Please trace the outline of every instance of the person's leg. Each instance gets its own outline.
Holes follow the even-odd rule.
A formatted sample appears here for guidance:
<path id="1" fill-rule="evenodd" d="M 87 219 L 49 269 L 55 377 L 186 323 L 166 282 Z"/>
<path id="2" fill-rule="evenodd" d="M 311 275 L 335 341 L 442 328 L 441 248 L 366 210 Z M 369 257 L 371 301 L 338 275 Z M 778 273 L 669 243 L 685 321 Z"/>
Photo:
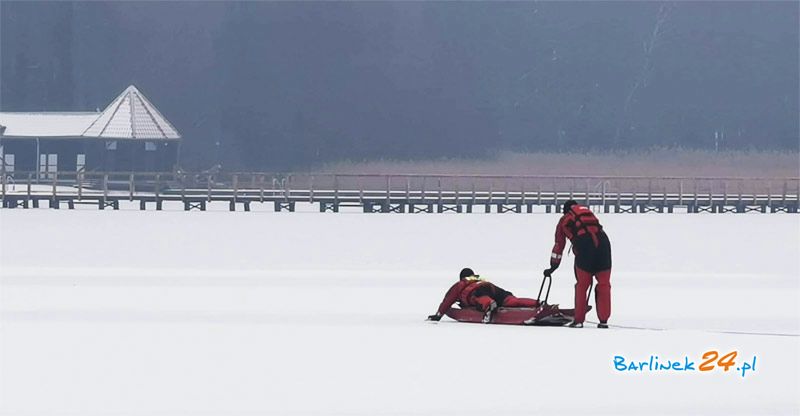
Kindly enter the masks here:
<path id="1" fill-rule="evenodd" d="M 576 282 L 575 286 L 574 303 L 574 321 L 578 323 L 583 323 L 585 319 L 587 300 L 587 292 L 592 281 L 592 277 L 590 273 L 576 266 L 575 269 Z"/>
<path id="2" fill-rule="evenodd" d="M 491 308 L 491 304 L 495 302 L 492 297 L 488 296 L 479 296 L 473 298 L 473 305 L 479 308 L 480 310 L 485 312 Z"/>
<path id="3" fill-rule="evenodd" d="M 597 281 L 597 285 L 595 291 L 595 301 L 597 309 L 597 315 L 601 323 L 605 323 L 609 319 L 611 312 L 611 291 L 610 280 L 612 265 L 610 240 L 605 232 L 599 234 L 600 240 L 600 244 L 597 251 L 596 263 L 594 269 Z"/>
<path id="4" fill-rule="evenodd" d="M 534 308 L 540 305 L 537 300 L 528 298 L 518 298 L 512 295 L 513 296 L 507 296 L 504 300 L 501 306 L 506 307 Z"/>
<path id="5" fill-rule="evenodd" d="M 595 300 L 597 308 L 597 315 L 600 321 L 603 323 L 607 322 L 611 313 L 611 287 L 610 282 L 611 270 L 607 269 L 596 274 L 597 284 L 595 291 Z"/>
<path id="6" fill-rule="evenodd" d="M 494 314 L 498 306 L 496 301 L 492 297 L 488 296 L 481 296 L 473 298 L 476 304 L 484 314 L 482 321 L 484 323 L 490 323 Z"/>

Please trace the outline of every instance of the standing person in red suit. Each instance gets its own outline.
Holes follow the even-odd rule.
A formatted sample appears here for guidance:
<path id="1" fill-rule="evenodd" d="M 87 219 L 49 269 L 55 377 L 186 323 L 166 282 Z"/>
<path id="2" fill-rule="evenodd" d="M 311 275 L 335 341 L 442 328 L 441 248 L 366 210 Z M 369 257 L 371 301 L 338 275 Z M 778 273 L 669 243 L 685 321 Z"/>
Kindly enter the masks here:
<path id="1" fill-rule="evenodd" d="M 517 298 L 512 293 L 482 279 L 469 268 L 465 268 L 460 271 L 459 281 L 452 285 L 446 294 L 438 309 L 436 314 L 428 316 L 428 320 L 439 321 L 444 314 L 455 302 L 459 302 L 461 307 L 477 307 L 484 312 L 483 323 L 490 323 L 493 313 L 499 306 L 506 307 L 522 307 L 533 308 L 539 306 L 539 301 L 528 298 Z"/>
<path id="2" fill-rule="evenodd" d="M 576 278 L 575 291 L 575 315 L 570 327 L 582 328 L 586 313 L 587 299 L 587 292 L 592 282 L 592 277 L 597 278 L 597 285 L 595 291 L 595 299 L 599 321 L 598 328 L 608 328 L 607 322 L 611 313 L 611 288 L 610 284 L 611 268 L 611 249 L 609 240 L 598 220 L 591 210 L 573 200 L 569 200 L 563 204 L 563 214 L 557 225 L 555 235 L 555 244 L 552 250 L 550 268 L 544 270 L 544 275 L 549 276 L 559 267 L 567 238 L 571 241 L 573 251 L 575 255 L 574 270 Z"/>

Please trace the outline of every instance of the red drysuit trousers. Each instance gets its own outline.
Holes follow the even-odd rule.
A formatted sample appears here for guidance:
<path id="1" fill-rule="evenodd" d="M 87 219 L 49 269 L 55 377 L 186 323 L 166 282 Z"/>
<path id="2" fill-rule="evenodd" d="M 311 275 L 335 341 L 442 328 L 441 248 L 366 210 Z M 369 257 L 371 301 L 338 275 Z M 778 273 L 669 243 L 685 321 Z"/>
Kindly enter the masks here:
<path id="1" fill-rule="evenodd" d="M 533 308 L 538 306 L 538 302 L 536 300 L 528 298 L 518 298 L 514 296 L 507 296 L 503 301 L 502 305 L 497 306 L 510 307 L 522 307 Z M 484 311 L 488 310 L 491 304 L 494 300 L 489 296 L 480 296 L 474 298 L 474 303 L 478 306 Z"/>
<path id="2" fill-rule="evenodd" d="M 527 298 L 518 298 L 514 296 L 509 296 L 504 299 L 502 306 L 506 307 L 510 307 L 531 308 L 536 307 L 539 305 L 538 301 L 533 299 Z"/>
<path id="3" fill-rule="evenodd" d="M 601 322 L 607 322 L 611 313 L 611 287 L 610 283 L 611 269 L 596 272 L 594 276 L 597 280 L 597 284 L 595 290 L 595 300 L 597 316 Z M 587 293 L 592 281 L 593 274 L 577 267 L 575 267 L 576 282 L 575 287 L 575 308 L 574 321 L 583 323 L 585 319 L 588 295 Z"/>

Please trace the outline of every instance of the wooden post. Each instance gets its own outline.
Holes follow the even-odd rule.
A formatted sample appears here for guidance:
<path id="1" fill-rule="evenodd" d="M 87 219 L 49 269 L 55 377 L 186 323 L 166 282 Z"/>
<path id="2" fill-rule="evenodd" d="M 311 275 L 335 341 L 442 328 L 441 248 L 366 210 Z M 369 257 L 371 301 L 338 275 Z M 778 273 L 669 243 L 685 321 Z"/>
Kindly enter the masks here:
<path id="1" fill-rule="evenodd" d="M 737 183 L 738 195 L 737 204 L 743 204 L 742 197 L 742 180 L 740 179 Z"/>
<path id="2" fill-rule="evenodd" d="M 390 189 L 391 185 L 390 181 L 391 176 L 387 174 L 386 179 L 386 204 L 390 204 Z"/>
<path id="3" fill-rule="evenodd" d="M 728 185 L 727 180 L 723 180 L 723 208 L 726 204 L 727 206 L 728 198 Z"/>
<path id="4" fill-rule="evenodd" d="M 284 179 L 284 190 L 283 188 L 284 193 L 284 197 L 285 201 L 289 201 L 290 191 L 290 184 L 289 184 L 291 177 L 291 175 L 287 175 Z M 290 213 L 294 210 L 290 209 Z"/>
<path id="5" fill-rule="evenodd" d="M 310 186 L 309 199 L 309 203 L 313 202 L 314 196 L 314 175 L 311 175 L 310 178 Z"/>
<path id="6" fill-rule="evenodd" d="M 475 180 L 476 179 L 472 178 L 471 185 L 471 204 L 474 205 L 475 203 L 476 197 L 476 193 Z M 470 205 L 470 209 L 471 211 L 471 207 Z"/>
<path id="7" fill-rule="evenodd" d="M 334 175 L 334 200 L 335 206 L 338 206 L 339 187 L 338 180 L 338 175 Z M 360 179 L 359 182 L 359 194 L 362 205 L 363 203 L 363 183 Z"/>
<path id="8" fill-rule="evenodd" d="M 788 185 L 786 181 L 784 179 L 783 185 L 782 198 L 782 202 L 785 207 L 786 202 L 786 198 L 788 190 Z"/>
<path id="9" fill-rule="evenodd" d="M 207 174 L 207 201 L 211 202 L 211 190 L 212 186 L 211 179 L 211 173 Z"/>
<path id="10" fill-rule="evenodd" d="M 129 176 L 129 200 L 131 201 L 133 200 L 134 192 L 134 175 L 132 172 Z"/>
<path id="11" fill-rule="evenodd" d="M 259 192 L 260 202 L 263 203 L 264 199 L 264 181 L 265 177 L 263 174 L 259 176 L 259 187 L 260 185 Z"/>
<path id="12" fill-rule="evenodd" d="M 591 204 L 590 199 L 591 187 L 590 183 L 588 179 L 586 179 L 586 188 L 585 205 L 589 208 Z"/>
<path id="13" fill-rule="evenodd" d="M 541 205 L 541 182 L 538 182 L 537 180 L 537 205 Z"/>
<path id="14" fill-rule="evenodd" d="M 683 179 L 679 180 L 679 205 L 683 205 Z"/>
<path id="15" fill-rule="evenodd" d="M 181 175 L 180 173 L 181 189 L 181 200 L 183 201 L 185 200 L 186 182 L 186 175 L 182 173 Z"/>
<path id="16" fill-rule="evenodd" d="M 570 182 L 570 186 L 569 199 L 572 200 L 574 199 L 575 182 L 575 178 L 572 178 Z"/>
<path id="17" fill-rule="evenodd" d="M 160 195 L 160 174 L 156 174 L 155 181 L 156 182 L 155 187 L 155 197 L 157 202 L 159 201 Z"/>
<path id="18" fill-rule="evenodd" d="M 603 180 L 602 184 L 601 193 L 601 203 L 606 213 L 607 211 L 608 213 L 606 206 L 606 186 L 608 181 L 604 180 Z"/>
<path id="19" fill-rule="evenodd" d="M 103 180 L 103 190 L 104 200 L 108 198 L 108 185 L 107 187 L 108 179 L 108 173 L 104 173 Z"/>
<path id="20" fill-rule="evenodd" d="M 79 171 L 76 175 L 77 175 L 76 180 L 77 178 L 78 186 L 78 199 L 82 201 L 82 187 L 83 177 L 83 173 Z"/>
<path id="21" fill-rule="evenodd" d="M 0 180 L 2 183 L 2 197 L 4 201 L 6 194 L 6 184 L 7 178 L 6 174 L 5 159 L 1 157 L 0 158 L 2 163 L 0 163 Z"/>
<path id="22" fill-rule="evenodd" d="M 32 173 L 28 173 L 27 178 L 27 188 L 26 192 L 27 196 L 27 200 L 30 201 L 31 197 L 31 192 L 32 178 L 33 174 Z"/>
<path id="23" fill-rule="evenodd" d="M 364 206 L 364 189 L 366 188 L 365 184 L 365 180 L 364 177 L 359 176 L 357 181 L 358 183 L 359 202 Z M 338 197 L 338 192 L 337 194 L 337 199 Z M 373 211 L 368 211 L 371 212 Z"/>
<path id="24" fill-rule="evenodd" d="M 438 202 L 441 206 L 442 200 L 442 192 L 441 181 L 441 177 L 439 177 L 437 178 L 438 188 Z"/>
<path id="25" fill-rule="evenodd" d="M 57 171 L 53 173 L 52 190 L 52 195 L 54 201 L 57 195 L 57 179 L 58 173 Z"/>
<path id="26" fill-rule="evenodd" d="M 238 178 L 239 180 L 238 174 L 234 174 L 232 179 L 233 189 L 233 201 L 234 205 L 237 201 L 238 197 Z"/>
<path id="27" fill-rule="evenodd" d="M 771 181 L 768 181 L 768 185 L 767 187 L 768 193 L 768 197 L 767 201 L 768 205 L 770 208 L 771 210 L 772 204 L 772 200 L 771 185 Z"/>

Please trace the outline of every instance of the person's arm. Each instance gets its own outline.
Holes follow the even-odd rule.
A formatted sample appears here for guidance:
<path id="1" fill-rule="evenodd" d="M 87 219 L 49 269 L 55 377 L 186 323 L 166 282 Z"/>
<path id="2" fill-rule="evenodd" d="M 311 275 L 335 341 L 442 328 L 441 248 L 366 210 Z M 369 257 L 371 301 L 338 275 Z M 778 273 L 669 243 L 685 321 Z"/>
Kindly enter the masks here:
<path id="1" fill-rule="evenodd" d="M 550 263 L 551 267 L 557 268 L 560 264 L 565 246 L 566 246 L 566 236 L 564 232 L 564 223 L 567 218 L 564 215 L 557 225 L 555 233 L 555 243 L 552 250 Z"/>
<path id="2" fill-rule="evenodd" d="M 454 284 L 447 292 L 437 311 L 437 313 L 428 317 L 429 320 L 434 320 L 438 321 L 450 307 L 457 301 L 461 291 L 463 287 L 462 280 Z"/>
<path id="3" fill-rule="evenodd" d="M 550 268 L 544 270 L 544 275 L 549 276 L 559 267 L 566 244 L 566 235 L 564 231 L 565 227 L 565 221 L 567 221 L 567 215 L 561 217 L 556 227 L 555 236 L 555 243 L 552 249 L 550 261 Z"/>

